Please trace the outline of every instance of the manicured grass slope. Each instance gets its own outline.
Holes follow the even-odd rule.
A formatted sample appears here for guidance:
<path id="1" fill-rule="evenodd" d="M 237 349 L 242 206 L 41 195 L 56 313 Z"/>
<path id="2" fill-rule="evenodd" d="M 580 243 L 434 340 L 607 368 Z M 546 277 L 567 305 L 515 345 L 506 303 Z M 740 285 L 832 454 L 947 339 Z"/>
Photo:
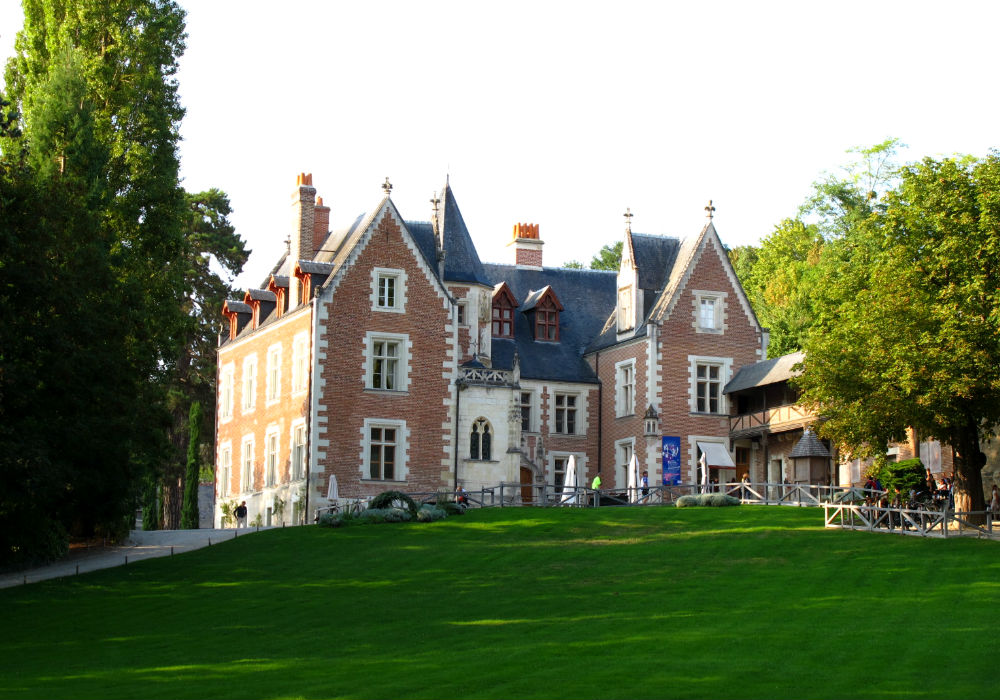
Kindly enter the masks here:
<path id="1" fill-rule="evenodd" d="M 401 698 L 918 697 L 995 697 L 1000 577 L 997 543 L 972 540 L 935 540 L 823 530 L 821 510 L 744 506 L 718 509 L 488 510 L 429 524 L 359 526 L 334 530 L 313 527 L 268 531 L 191 553 L 73 578 L 0 591 L 6 633 L 0 643 L 0 697 L 196 698 L 301 697 Z"/>

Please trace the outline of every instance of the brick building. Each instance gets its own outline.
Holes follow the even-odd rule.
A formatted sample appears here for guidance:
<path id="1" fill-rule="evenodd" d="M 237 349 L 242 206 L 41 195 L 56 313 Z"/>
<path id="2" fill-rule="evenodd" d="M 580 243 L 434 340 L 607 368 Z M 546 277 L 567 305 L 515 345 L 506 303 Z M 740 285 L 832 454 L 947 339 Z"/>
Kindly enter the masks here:
<path id="1" fill-rule="evenodd" d="M 216 522 L 223 503 L 247 501 L 251 521 L 259 514 L 263 523 L 302 522 L 313 510 L 341 499 L 370 496 L 389 489 L 411 492 L 452 491 L 460 484 L 470 491 L 503 483 L 562 485 L 568 459 L 575 456 L 579 485 L 586 485 L 600 471 L 604 488 L 624 489 L 627 465 L 634 452 L 654 484 L 663 479 L 696 483 L 703 453 L 713 467 L 731 463 L 727 396 L 721 391 L 738 367 L 763 360 L 767 340 L 731 267 L 711 218 L 698 234 L 684 240 L 632 232 L 627 214 L 620 272 L 545 268 L 538 225 L 514 225 L 511 264 L 482 263 L 449 184 L 432 201 L 430 221 L 406 221 L 393 204 L 388 180 L 380 203 L 343 230 L 329 231 L 330 210 L 317 195 L 310 175 L 300 175 L 292 200 L 293 221 L 289 249 L 260 287 L 223 306 L 230 327 L 219 347 Z"/>

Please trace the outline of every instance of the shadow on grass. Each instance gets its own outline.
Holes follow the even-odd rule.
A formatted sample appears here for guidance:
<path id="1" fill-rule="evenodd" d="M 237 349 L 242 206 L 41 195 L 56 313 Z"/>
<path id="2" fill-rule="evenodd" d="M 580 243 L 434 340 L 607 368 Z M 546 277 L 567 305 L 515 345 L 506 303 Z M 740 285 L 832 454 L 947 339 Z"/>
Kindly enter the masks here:
<path id="1" fill-rule="evenodd" d="M 643 508 L 614 511 L 509 509 L 478 511 L 437 523 L 273 530 L 187 554 L 79 577 L 0 591 L 10 631 L 0 644 L 0 697 L 528 697 L 956 697 L 981 697 L 992 693 L 993 656 L 987 629 L 997 616 L 996 543 L 887 537 L 822 529 L 822 512 L 809 509 L 742 507 L 719 509 Z M 927 674 L 928 665 L 939 663 L 943 649 L 949 654 L 948 674 Z"/>

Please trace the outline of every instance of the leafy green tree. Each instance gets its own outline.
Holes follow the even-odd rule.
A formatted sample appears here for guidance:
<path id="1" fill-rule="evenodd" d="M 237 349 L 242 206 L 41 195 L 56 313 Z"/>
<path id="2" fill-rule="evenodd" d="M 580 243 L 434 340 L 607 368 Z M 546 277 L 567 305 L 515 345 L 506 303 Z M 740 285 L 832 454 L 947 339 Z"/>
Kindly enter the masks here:
<path id="1" fill-rule="evenodd" d="M 181 522 L 181 529 L 199 529 L 199 517 L 198 498 L 200 465 L 199 460 L 201 435 L 202 411 L 200 402 L 194 401 L 191 405 L 188 424 L 189 441 L 187 455 L 187 464 Z"/>
<path id="2" fill-rule="evenodd" d="M 579 261 L 575 260 L 571 260 L 564 263 L 562 267 L 568 269 L 583 269 L 583 264 Z"/>
<path id="3" fill-rule="evenodd" d="M 837 257 L 837 268 L 816 300 L 817 320 L 806 341 L 806 371 L 799 381 L 804 399 L 826 418 L 819 431 L 859 457 L 882 451 L 887 443 L 904 439 L 907 426 L 914 428 L 920 435 L 938 439 L 954 448 L 957 504 L 960 509 L 982 510 L 984 506 L 981 471 L 986 459 L 979 445 L 993 434 L 1000 419 L 1000 239 L 1000 155 L 993 153 L 981 161 L 928 159 L 901 169 L 899 185 L 885 195 L 883 204 L 842 238 L 843 249 L 851 252 Z"/>
<path id="4" fill-rule="evenodd" d="M 608 244 L 602 247 L 598 254 L 592 258 L 590 265 L 590 269 L 595 270 L 608 270 L 617 272 L 620 268 L 623 246 L 623 241 L 619 241 L 613 244 Z"/>
<path id="5" fill-rule="evenodd" d="M 211 435 L 215 406 L 216 350 L 220 323 L 219 310 L 233 290 L 223 276 L 234 277 L 240 272 L 249 255 L 244 242 L 236 232 L 228 218 L 232 212 L 228 196 L 217 188 L 202 192 L 185 194 L 187 208 L 183 225 L 183 321 L 176 338 L 175 359 L 167 380 L 167 405 L 171 418 L 168 434 L 169 453 L 175 457 L 165 463 L 163 470 L 162 519 L 167 528 L 176 528 L 181 521 L 181 482 L 186 485 L 184 464 L 179 457 L 185 451 L 185 440 L 190 450 L 188 416 L 194 402 L 203 406 L 201 433 Z"/>
<path id="6" fill-rule="evenodd" d="M 174 74 L 183 45 L 183 11 L 167 0 L 24 0 L 25 23 L 6 71 L 8 95 L 21 118 L 22 139 L 15 139 L 10 128 L 3 129 L 4 205 L 0 210 L 4 257 L 0 290 L 6 323 L 0 324 L 0 424 L 0 457 L 3 461 L 0 513 L 6 519 L 33 507 L 56 533 L 60 527 L 81 535 L 118 532 L 127 527 L 144 472 L 159 473 L 169 416 L 164 407 L 166 380 L 175 362 L 177 337 L 184 322 L 182 246 L 183 193 L 178 184 L 177 141 L 181 111 Z M 6 560 L 25 559 L 34 545 L 14 534 L 0 555 Z"/>

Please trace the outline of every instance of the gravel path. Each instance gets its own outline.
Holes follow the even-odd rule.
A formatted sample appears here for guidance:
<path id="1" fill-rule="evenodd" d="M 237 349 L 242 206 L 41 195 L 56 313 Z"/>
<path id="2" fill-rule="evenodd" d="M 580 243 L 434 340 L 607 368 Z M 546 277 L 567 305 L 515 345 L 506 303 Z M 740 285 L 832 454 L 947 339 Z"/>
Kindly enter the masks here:
<path id="1" fill-rule="evenodd" d="M 124 565 L 140 560 L 171 555 L 194 550 L 238 536 L 243 536 L 257 532 L 259 528 L 220 529 L 144 531 L 132 531 L 125 544 L 105 547 L 100 546 L 72 550 L 65 558 L 48 565 L 0 575 L 0 589 L 48 579 L 70 576 L 100 569 Z"/>

